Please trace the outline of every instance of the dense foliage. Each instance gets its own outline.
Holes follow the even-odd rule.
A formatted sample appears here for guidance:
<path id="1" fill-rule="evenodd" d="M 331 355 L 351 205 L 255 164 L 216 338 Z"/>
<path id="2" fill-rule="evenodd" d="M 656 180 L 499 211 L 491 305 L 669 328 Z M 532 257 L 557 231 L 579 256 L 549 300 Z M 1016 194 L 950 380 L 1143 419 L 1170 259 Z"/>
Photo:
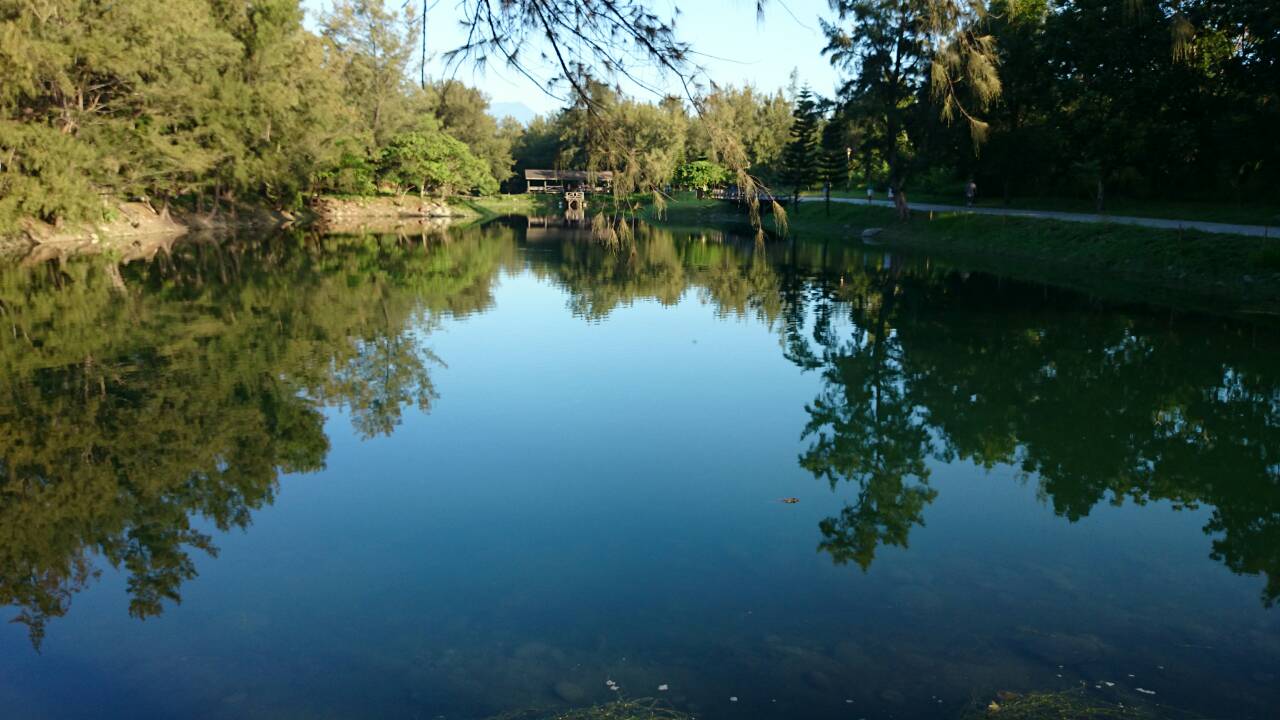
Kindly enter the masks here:
<path id="1" fill-rule="evenodd" d="M 734 170 L 743 168 L 780 190 L 809 189 L 823 182 L 851 189 L 854 183 L 959 194 L 971 178 L 989 195 L 1091 198 L 1104 208 L 1108 198 L 1277 202 L 1280 192 L 1280 9 L 1273 3 L 1202 0 L 991 0 L 984 2 L 941 0 L 838 0 L 831 3 L 833 18 L 823 23 L 827 54 L 846 79 L 833 98 L 821 99 L 795 89 L 766 95 L 751 88 L 717 87 L 679 103 L 670 97 L 652 107 L 619 99 L 616 92 L 595 81 L 584 82 L 585 97 L 566 110 L 535 122 L 515 146 L 517 168 L 591 164 L 622 171 L 644 162 L 644 178 L 657 186 L 677 178 L 683 163 L 707 160 Z M 642 142 L 629 142 L 637 126 L 652 129 Z"/>
<path id="2" fill-rule="evenodd" d="M 419 88 L 406 81 L 417 32 L 413 13 L 392 14 L 378 0 L 340 0 L 323 19 L 320 35 L 305 30 L 298 0 L 144 0 L 112 3 L 83 0 L 0 0 L 0 231 L 28 216 L 50 221 L 99 217 L 107 210 L 103 198 L 139 199 L 156 204 L 184 201 L 216 207 L 248 200 L 278 206 L 295 206 L 312 191 L 368 192 L 387 179 L 377 174 L 392 138 L 415 131 L 449 150 L 455 166 L 478 156 L 487 176 L 456 184 L 460 190 L 492 189 L 510 173 L 510 139 L 487 114 L 487 100 L 477 91 L 446 82 Z"/>
<path id="3" fill-rule="evenodd" d="M 578 0 L 545 12 L 540 2 L 460 3 L 455 11 L 478 32 L 454 59 L 500 59 L 526 70 L 512 42 L 538 37 L 564 54 L 562 76 L 545 79 L 553 91 L 567 90 L 564 108 L 527 126 L 491 118 L 484 95 L 453 80 L 428 82 L 420 67 L 421 3 L 338 0 L 307 30 L 298 0 L 135 0 L 0 0 L 0 232 L 27 216 L 52 221 L 100 217 L 116 199 L 217 208 L 246 201 L 293 207 L 315 192 L 368 193 L 387 188 L 489 192 L 527 168 L 554 167 L 613 170 L 621 194 L 679 185 L 678 168 L 702 160 L 726 168 L 729 183 L 756 177 L 779 188 L 873 184 L 955 192 L 971 177 L 989 194 L 1111 197 L 1275 202 L 1280 189 L 1280 8 L 1259 0 L 832 0 L 824 52 L 847 80 L 832 98 L 805 97 L 795 89 L 767 94 L 750 87 L 686 85 L 686 95 L 645 102 L 627 98 L 611 83 L 640 61 L 690 80 L 689 47 L 641 0 L 612 3 Z M 464 178 L 405 178 L 402 145 L 408 136 L 449 154 L 444 165 L 468 169 Z M 612 41 L 582 45 L 596 32 Z M 488 177 L 470 177 L 474 159 Z"/>
<path id="4" fill-rule="evenodd" d="M 681 164 L 676 170 L 674 179 L 677 184 L 684 187 L 690 187 L 704 192 L 715 186 L 722 185 L 730 179 L 730 174 L 727 169 L 716 163 L 706 160 L 697 160 Z"/>
<path id="5" fill-rule="evenodd" d="M 416 187 L 421 196 L 431 191 L 446 196 L 458 190 L 466 190 L 488 193 L 496 192 L 496 183 L 484 162 L 474 156 L 463 142 L 437 131 L 417 131 L 394 136 L 381 154 L 380 167 L 382 178 L 398 187 Z"/>
<path id="6" fill-rule="evenodd" d="M 933 1 L 850 0 L 833 3 L 839 19 L 824 25 L 830 58 L 847 74 L 836 115 L 851 128 L 852 175 L 871 183 L 959 186 L 968 176 L 1005 195 L 1053 194 L 1104 199 L 1113 195 L 1142 198 L 1276 201 L 1280 196 L 1280 145 L 1274 136 L 1280 125 L 1280 6 L 1269 2 L 1201 0 L 990 0 L 968 26 L 969 35 L 992 50 L 996 64 L 966 67 L 962 81 L 954 83 L 956 97 L 969 103 L 949 106 L 936 95 L 939 46 L 931 27 Z M 942 120 L 971 110 L 982 117 L 980 143 L 975 144 L 962 123 L 952 125 Z"/>

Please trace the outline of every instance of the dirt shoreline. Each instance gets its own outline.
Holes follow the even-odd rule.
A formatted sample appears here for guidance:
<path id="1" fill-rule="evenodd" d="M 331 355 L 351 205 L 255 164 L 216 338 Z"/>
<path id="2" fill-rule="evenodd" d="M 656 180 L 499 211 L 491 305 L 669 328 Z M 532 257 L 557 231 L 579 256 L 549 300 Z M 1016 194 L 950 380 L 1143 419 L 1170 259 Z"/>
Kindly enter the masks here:
<path id="1" fill-rule="evenodd" d="M 145 203 L 133 202 L 117 204 L 112 210 L 110 219 L 95 223 L 69 223 L 58 226 L 36 221 L 26 221 L 17 232 L 0 237 L 0 257 L 17 258 L 24 262 L 36 263 L 76 254 L 120 253 L 125 259 L 149 258 L 162 249 L 168 249 L 175 241 L 190 235 L 213 237 L 244 230 L 278 230 L 293 227 L 313 227 L 322 232 L 344 233 L 361 232 L 413 232 L 443 226 L 453 221 L 477 216 L 475 212 L 439 199 L 421 199 L 416 196 L 345 198 L 319 197 L 306 208 L 297 213 L 250 206 L 205 213 L 159 210 Z"/>

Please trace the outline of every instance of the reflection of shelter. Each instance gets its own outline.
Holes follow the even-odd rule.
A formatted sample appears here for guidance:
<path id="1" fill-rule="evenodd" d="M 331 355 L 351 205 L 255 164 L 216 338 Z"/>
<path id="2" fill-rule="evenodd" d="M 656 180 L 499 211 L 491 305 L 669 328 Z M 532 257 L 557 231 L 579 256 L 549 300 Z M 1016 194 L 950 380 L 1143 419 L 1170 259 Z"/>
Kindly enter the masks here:
<path id="1" fill-rule="evenodd" d="M 565 220 L 572 222 L 581 222 L 585 217 L 585 205 L 586 207 L 585 193 L 581 191 L 567 191 L 564 196 Z"/>
<path id="2" fill-rule="evenodd" d="M 596 172 L 577 170 L 554 170 L 530 169 L 525 171 L 526 188 L 528 193 L 551 193 L 558 194 L 568 192 L 609 192 L 614 174 L 608 171 Z"/>
<path id="3" fill-rule="evenodd" d="M 535 243 L 550 241 L 558 243 L 565 240 L 582 241 L 588 240 L 592 237 L 590 228 L 580 222 L 570 221 L 561 216 L 555 215 L 548 216 L 527 216 L 526 242 Z"/>

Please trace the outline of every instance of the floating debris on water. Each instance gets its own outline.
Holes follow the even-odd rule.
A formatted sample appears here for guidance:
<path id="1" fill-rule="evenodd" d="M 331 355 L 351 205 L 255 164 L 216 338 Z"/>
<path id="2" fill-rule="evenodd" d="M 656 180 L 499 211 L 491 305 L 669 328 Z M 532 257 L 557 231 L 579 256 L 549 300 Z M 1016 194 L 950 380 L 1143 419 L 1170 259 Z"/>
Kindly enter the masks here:
<path id="1" fill-rule="evenodd" d="M 669 690 L 669 685 L 667 684 L 660 684 L 657 689 L 661 692 L 665 692 Z"/>
<path id="2" fill-rule="evenodd" d="M 1140 693 L 1148 695 L 1154 695 L 1158 694 L 1154 691 L 1139 687 L 1134 689 Z"/>
<path id="3" fill-rule="evenodd" d="M 729 699 L 730 702 L 738 702 L 738 697 L 736 696 L 731 696 Z"/>
<path id="4" fill-rule="evenodd" d="M 786 497 L 779 499 L 779 502 L 786 504 L 795 504 L 799 502 L 799 498 L 795 497 Z"/>

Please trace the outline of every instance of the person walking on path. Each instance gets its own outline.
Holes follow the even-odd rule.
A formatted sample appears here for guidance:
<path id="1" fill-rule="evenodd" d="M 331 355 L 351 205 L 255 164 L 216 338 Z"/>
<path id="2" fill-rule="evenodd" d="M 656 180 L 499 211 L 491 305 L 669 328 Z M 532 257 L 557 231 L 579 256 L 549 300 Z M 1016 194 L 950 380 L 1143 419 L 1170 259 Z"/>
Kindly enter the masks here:
<path id="1" fill-rule="evenodd" d="M 867 203 L 871 204 L 873 200 L 874 192 L 872 185 L 868 185 L 866 191 L 866 195 Z"/>
<path id="2" fill-rule="evenodd" d="M 909 219 L 909 209 L 905 193 L 901 187 L 895 193 L 891 186 L 890 193 L 892 198 L 900 220 L 905 221 Z"/>
<path id="3" fill-rule="evenodd" d="M 965 190 L 966 206 L 969 207 L 973 207 L 975 201 L 977 189 L 976 183 L 971 177 L 966 186 Z"/>

